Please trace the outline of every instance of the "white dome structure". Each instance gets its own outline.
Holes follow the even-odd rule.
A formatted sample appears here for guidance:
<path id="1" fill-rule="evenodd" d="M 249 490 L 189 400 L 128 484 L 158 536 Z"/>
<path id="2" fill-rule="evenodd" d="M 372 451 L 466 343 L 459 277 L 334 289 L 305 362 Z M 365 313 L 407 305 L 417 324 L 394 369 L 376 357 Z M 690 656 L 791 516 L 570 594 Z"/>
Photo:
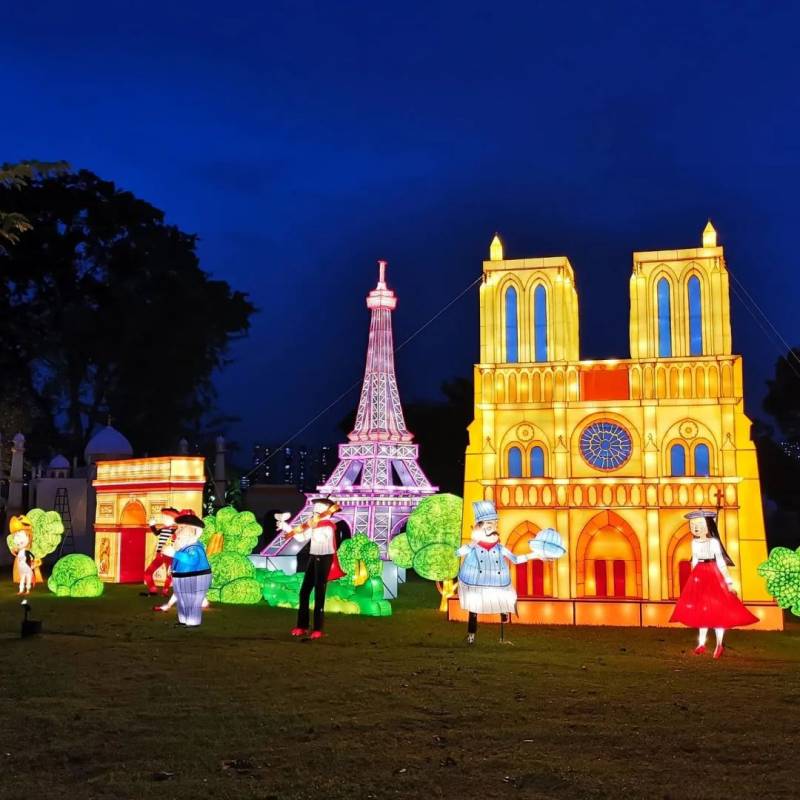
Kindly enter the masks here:
<path id="1" fill-rule="evenodd" d="M 63 455 L 58 454 L 49 463 L 46 470 L 46 476 L 49 478 L 68 478 L 70 473 L 71 466 L 69 461 Z"/>
<path id="2" fill-rule="evenodd" d="M 102 460 L 115 460 L 129 457 L 133 455 L 133 449 L 126 437 L 109 424 L 92 436 L 85 448 L 84 454 L 87 465 Z"/>
<path id="3" fill-rule="evenodd" d="M 48 466 L 48 469 L 70 469 L 70 464 L 66 457 L 60 454 L 58 454 L 51 460 Z"/>

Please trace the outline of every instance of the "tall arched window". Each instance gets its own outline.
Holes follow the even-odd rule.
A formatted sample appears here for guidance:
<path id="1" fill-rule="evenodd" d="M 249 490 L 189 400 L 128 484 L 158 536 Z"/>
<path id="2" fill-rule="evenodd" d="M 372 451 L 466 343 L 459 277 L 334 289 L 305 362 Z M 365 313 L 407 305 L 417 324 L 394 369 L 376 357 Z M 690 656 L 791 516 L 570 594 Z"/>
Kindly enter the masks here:
<path id="1" fill-rule="evenodd" d="M 694 274 L 689 280 L 687 286 L 689 317 L 689 343 L 691 356 L 698 356 L 703 354 L 702 315 L 702 308 L 701 287 L 699 278 Z"/>
<path id="2" fill-rule="evenodd" d="M 686 476 L 686 452 L 684 446 L 680 444 L 674 444 L 670 450 L 670 474 L 674 477 Z"/>
<path id="3" fill-rule="evenodd" d="M 535 446 L 531 449 L 530 458 L 530 471 L 531 477 L 545 477 L 545 464 L 543 447 Z"/>
<path id="4" fill-rule="evenodd" d="M 510 447 L 508 454 L 508 475 L 512 478 L 522 478 L 522 455 L 521 450 L 517 447 Z"/>
<path id="5" fill-rule="evenodd" d="M 515 287 L 509 287 L 505 293 L 506 339 L 506 363 L 516 363 L 518 360 L 518 327 L 517 304 L 517 293 Z"/>
<path id="6" fill-rule="evenodd" d="M 539 362 L 544 362 L 548 360 L 547 323 L 547 299 L 545 286 L 540 284 L 534 291 L 534 361 Z"/>
<path id="7" fill-rule="evenodd" d="M 710 454 L 709 447 L 705 444 L 701 444 L 696 445 L 694 452 L 694 475 L 700 477 L 708 477 L 710 474 Z"/>
<path id="8" fill-rule="evenodd" d="M 666 278 L 662 278 L 658 281 L 657 289 L 658 331 L 658 353 L 659 357 L 672 357 L 671 329 L 671 309 L 670 286 L 669 282 Z"/>

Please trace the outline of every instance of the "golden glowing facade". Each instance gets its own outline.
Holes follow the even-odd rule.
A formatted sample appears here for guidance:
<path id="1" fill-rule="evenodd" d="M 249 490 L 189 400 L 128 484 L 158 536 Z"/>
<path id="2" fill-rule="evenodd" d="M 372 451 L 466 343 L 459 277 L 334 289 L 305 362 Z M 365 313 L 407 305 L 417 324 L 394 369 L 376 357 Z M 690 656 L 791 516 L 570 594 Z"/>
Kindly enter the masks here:
<path id="1" fill-rule="evenodd" d="M 202 496 L 205 483 L 204 458 L 183 455 L 151 458 L 139 458 L 97 462 L 97 476 L 93 483 L 97 496 L 95 526 L 95 557 L 101 581 L 119 583 L 142 582 L 145 568 L 153 559 L 157 538 L 149 533 L 149 519 L 159 519 L 161 508 L 190 509 L 202 516 Z M 164 577 L 156 572 L 156 580 L 159 584 Z"/>
<path id="2" fill-rule="evenodd" d="M 528 552 L 528 539 L 543 527 L 557 528 L 568 547 L 568 555 L 551 565 L 532 561 L 516 569 L 520 621 L 528 623 L 665 625 L 689 571 L 690 535 L 684 515 L 695 507 L 719 509 L 719 532 L 736 565 L 731 571 L 737 591 L 765 628 L 782 628 L 782 618 L 755 569 L 767 556 L 756 454 L 743 406 L 742 358 L 732 354 L 728 278 L 723 251 L 709 222 L 700 248 L 634 253 L 630 289 L 630 360 L 580 361 L 579 354 L 578 299 L 572 267 L 566 257 L 506 260 L 498 236 L 492 242 L 480 292 L 480 363 L 474 367 L 475 408 L 466 455 L 464 537 L 469 537 L 472 500 L 492 499 L 498 508 L 502 541 L 515 552 Z M 460 617 L 457 602 L 450 605 L 450 616 Z"/>

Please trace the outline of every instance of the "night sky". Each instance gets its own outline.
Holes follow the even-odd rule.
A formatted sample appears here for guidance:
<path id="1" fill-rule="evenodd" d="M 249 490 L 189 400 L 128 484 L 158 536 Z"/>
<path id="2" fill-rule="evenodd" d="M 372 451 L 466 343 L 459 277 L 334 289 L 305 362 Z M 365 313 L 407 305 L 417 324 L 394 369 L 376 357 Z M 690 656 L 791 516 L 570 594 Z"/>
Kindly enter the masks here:
<path id="1" fill-rule="evenodd" d="M 233 363 L 217 379 L 221 409 L 242 418 L 230 431 L 246 451 L 255 440 L 279 443 L 304 424 L 362 373 L 368 321 L 364 297 L 376 282 L 376 258 L 389 260 L 389 283 L 399 295 L 394 338 L 405 339 L 478 276 L 495 229 L 502 234 L 508 257 L 566 254 L 577 272 L 583 358 L 628 357 L 628 281 L 633 250 L 696 247 L 708 216 L 717 227 L 730 267 L 788 341 L 798 345 L 798 187 L 800 183 L 799 7 L 781 3 L 497 3 L 202 2 L 78 2 L 4 4 L 1 20 L 3 92 L 0 161 L 67 159 L 75 168 L 88 168 L 166 211 L 168 221 L 199 235 L 202 267 L 249 294 L 260 309 L 248 339 L 234 346 Z M 478 344 L 477 287 L 397 355 L 401 395 L 405 400 L 435 398 L 442 379 L 470 375 Z M 734 350 L 744 354 L 749 414 L 762 417 L 761 396 L 780 348 L 733 297 Z M 353 393 L 297 440 L 311 444 L 340 438 L 335 425 L 358 399 Z"/>

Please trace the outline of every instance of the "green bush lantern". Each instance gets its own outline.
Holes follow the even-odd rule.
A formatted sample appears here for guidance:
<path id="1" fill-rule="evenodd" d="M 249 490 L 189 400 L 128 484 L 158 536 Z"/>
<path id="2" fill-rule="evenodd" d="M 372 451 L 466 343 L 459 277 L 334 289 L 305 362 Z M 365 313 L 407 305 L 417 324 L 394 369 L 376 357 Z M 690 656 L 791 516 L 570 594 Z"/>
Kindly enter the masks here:
<path id="1" fill-rule="evenodd" d="M 758 574 L 765 578 L 767 589 L 781 608 L 788 609 L 796 616 L 800 616 L 800 548 L 793 550 L 783 547 L 776 547 L 770 553 L 767 561 L 761 563 L 757 569 Z"/>
<path id="2" fill-rule="evenodd" d="M 423 500 L 411 514 L 406 525 L 406 531 L 392 539 L 389 546 L 389 557 L 400 568 L 411 568 L 423 578 L 435 581 L 441 596 L 440 611 L 446 611 L 448 599 L 456 593 L 456 579 L 461 561 L 454 553 L 461 543 L 462 499 L 452 494 L 437 494 Z"/>
<path id="3" fill-rule="evenodd" d="M 343 577 L 328 584 L 325 601 L 325 612 L 370 616 L 390 616 L 392 611 L 390 602 L 384 598 L 384 589 L 382 577 L 383 563 L 381 559 L 379 546 L 363 534 L 358 534 L 352 538 L 344 541 L 337 551 L 341 567 L 347 574 Z M 280 571 L 256 570 L 263 596 L 270 606 L 296 609 L 298 605 L 298 596 L 303 574 L 288 575 Z"/>
<path id="4" fill-rule="evenodd" d="M 98 577 L 96 562 L 87 555 L 79 554 L 71 554 L 61 558 L 54 566 L 48 582 L 48 589 L 59 597 L 86 598 L 93 598 L 101 596 L 104 590 L 104 585 Z"/>
<path id="5" fill-rule="evenodd" d="M 206 548 L 212 572 L 212 584 L 207 596 L 210 602 L 218 602 L 228 604 L 254 604 L 260 602 L 263 588 L 256 578 L 256 570 L 248 557 L 256 545 L 263 529 L 251 511 L 239 512 L 230 505 L 203 519 L 205 526 L 200 540 Z"/>

